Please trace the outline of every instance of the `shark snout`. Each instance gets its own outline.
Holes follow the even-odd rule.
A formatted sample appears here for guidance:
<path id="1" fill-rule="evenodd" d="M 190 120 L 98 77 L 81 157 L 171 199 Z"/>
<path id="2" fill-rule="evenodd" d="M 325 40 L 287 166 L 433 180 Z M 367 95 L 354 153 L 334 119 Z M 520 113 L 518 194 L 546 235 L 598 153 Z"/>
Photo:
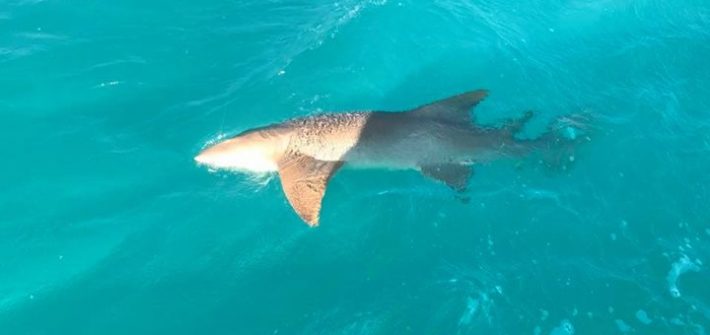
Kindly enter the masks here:
<path id="1" fill-rule="evenodd" d="M 207 155 L 206 155 L 203 153 L 198 153 L 194 158 L 195 161 L 199 164 L 208 164 L 208 162 Z"/>
<path id="2" fill-rule="evenodd" d="M 230 156 L 234 155 L 235 151 L 231 144 L 233 140 L 227 140 L 217 143 L 213 143 L 207 146 L 197 153 L 194 159 L 199 165 L 207 165 L 213 167 L 225 167 L 221 165 L 224 165 L 229 160 Z"/>
<path id="3" fill-rule="evenodd" d="M 195 156 L 195 162 L 197 162 L 197 164 L 205 164 L 206 162 L 205 156 L 198 154 L 199 155 Z"/>
<path id="4" fill-rule="evenodd" d="M 204 165 L 214 169 L 226 169 L 250 172 L 267 172 L 276 171 L 277 167 L 268 146 L 257 143 L 250 143 L 242 141 L 236 142 L 233 140 L 229 140 L 205 149 L 197 154 L 193 159 L 200 165 Z"/>
<path id="5" fill-rule="evenodd" d="M 197 154 L 194 158 L 195 162 L 196 162 L 200 165 L 206 165 L 216 167 L 220 167 L 224 162 L 225 158 L 228 158 L 226 153 L 225 153 L 209 148 Z"/>
<path id="6" fill-rule="evenodd" d="M 207 148 L 199 152 L 194 158 L 197 163 L 201 165 L 215 165 L 219 160 L 223 153 L 221 149 L 216 147 L 220 145 L 218 144 Z"/>

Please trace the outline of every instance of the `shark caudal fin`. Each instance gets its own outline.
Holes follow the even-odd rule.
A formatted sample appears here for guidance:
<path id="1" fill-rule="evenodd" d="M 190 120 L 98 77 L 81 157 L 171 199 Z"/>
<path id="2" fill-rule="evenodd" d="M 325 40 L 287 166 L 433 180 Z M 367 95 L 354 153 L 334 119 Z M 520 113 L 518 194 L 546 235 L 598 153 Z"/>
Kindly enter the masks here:
<path id="1" fill-rule="evenodd" d="M 431 118 L 469 124 L 473 122 L 473 116 L 468 112 L 488 95 L 488 90 L 476 90 L 463 93 L 427 104 L 416 108 L 410 111 L 411 115 L 419 117 Z"/>
<path id="2" fill-rule="evenodd" d="M 547 167 L 554 170 L 567 170 L 576 160 L 575 154 L 578 146 L 583 143 L 592 140 L 589 136 L 590 126 L 591 121 L 589 115 L 579 114 L 573 114 L 560 117 L 554 120 L 548 127 L 548 131 L 539 138 L 534 141 L 535 145 L 540 151 L 540 156 L 541 162 Z"/>

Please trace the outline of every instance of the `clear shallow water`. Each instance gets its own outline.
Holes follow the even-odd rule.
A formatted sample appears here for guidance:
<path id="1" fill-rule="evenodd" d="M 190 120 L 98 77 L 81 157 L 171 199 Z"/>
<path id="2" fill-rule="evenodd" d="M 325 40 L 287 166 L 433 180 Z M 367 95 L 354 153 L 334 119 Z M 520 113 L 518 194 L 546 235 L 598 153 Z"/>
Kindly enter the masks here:
<path id="1" fill-rule="evenodd" d="M 344 334 L 622 334 L 705 334 L 710 331 L 710 112 L 710 5 L 705 1 L 438 1 L 430 2 L 384 1 L 295 2 L 281 1 L 115 1 L 4 1 L 0 6 L 0 137 L 4 164 L 0 168 L 0 324 L 1 334 Z M 496 162 L 477 168 L 468 204 L 461 203 L 444 187 L 412 172 L 342 170 L 330 184 L 319 229 L 307 229 L 288 207 L 277 183 L 226 173 L 211 173 L 194 165 L 192 158 L 199 149 L 223 134 L 320 111 L 356 109 L 403 109 L 472 88 L 490 88 L 491 96 L 476 109 L 479 121 L 492 124 L 530 109 L 538 113 L 528 132 L 532 137 L 557 115 L 586 111 L 596 116 L 592 141 L 578 150 L 574 168 L 561 174 L 540 168 L 534 160 Z"/>

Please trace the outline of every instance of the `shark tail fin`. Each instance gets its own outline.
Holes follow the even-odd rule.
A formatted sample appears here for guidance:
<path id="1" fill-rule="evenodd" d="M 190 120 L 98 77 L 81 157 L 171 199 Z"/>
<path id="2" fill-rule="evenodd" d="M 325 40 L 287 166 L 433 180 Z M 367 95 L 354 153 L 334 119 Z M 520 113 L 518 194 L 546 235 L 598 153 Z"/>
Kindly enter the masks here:
<path id="1" fill-rule="evenodd" d="M 548 127 L 548 131 L 533 142 L 536 148 L 540 149 L 541 161 L 547 168 L 554 170 L 559 170 L 566 171 L 573 165 L 576 159 L 575 155 L 577 147 L 582 143 L 590 141 L 589 130 L 590 119 L 588 115 L 582 114 L 574 114 L 560 117 L 554 120 Z"/>

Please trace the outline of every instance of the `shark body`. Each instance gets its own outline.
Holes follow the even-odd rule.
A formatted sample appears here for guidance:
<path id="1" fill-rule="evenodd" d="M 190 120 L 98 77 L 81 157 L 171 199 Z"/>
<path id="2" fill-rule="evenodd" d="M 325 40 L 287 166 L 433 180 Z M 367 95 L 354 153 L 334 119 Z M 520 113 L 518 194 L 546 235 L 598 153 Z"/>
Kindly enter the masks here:
<path id="1" fill-rule="evenodd" d="M 469 111 L 487 95 L 485 89 L 467 92 L 403 112 L 388 112 L 368 111 L 324 114 L 297 119 L 247 131 L 203 150 L 194 158 L 198 163 L 218 168 L 250 172 L 278 172 L 286 198 L 300 218 L 311 226 L 318 226 L 322 201 L 329 179 L 344 165 L 366 168 L 415 169 L 432 178 L 443 182 L 458 192 L 463 192 L 473 172 L 472 165 L 505 156 L 521 156 L 537 148 L 551 147 L 562 139 L 551 131 L 536 139 L 526 140 L 515 139 L 515 135 L 532 116 L 530 112 L 519 118 L 507 122 L 503 127 L 495 128 L 476 126 Z"/>

